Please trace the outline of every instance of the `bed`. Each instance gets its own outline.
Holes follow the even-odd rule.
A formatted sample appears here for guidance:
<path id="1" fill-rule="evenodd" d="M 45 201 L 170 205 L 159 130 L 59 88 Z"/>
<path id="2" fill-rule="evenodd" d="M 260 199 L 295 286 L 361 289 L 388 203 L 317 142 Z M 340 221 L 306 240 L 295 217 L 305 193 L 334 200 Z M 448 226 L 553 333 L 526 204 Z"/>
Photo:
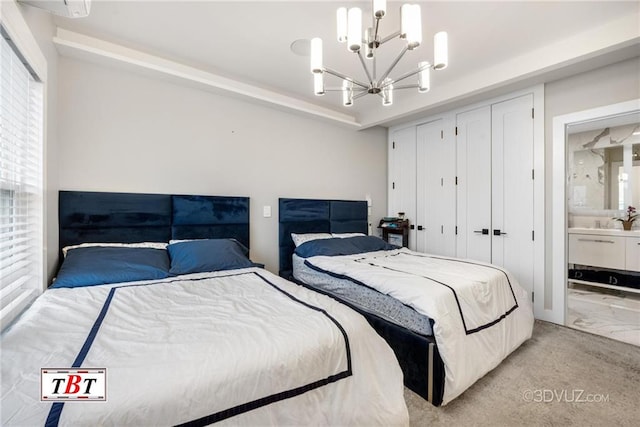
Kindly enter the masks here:
<path id="1" fill-rule="evenodd" d="M 333 297 L 363 314 L 374 328 L 392 347 L 401 365 L 406 386 L 436 406 L 449 403 L 480 378 L 496 366 L 523 342 L 532 336 L 533 322 L 532 308 L 525 292 L 509 272 L 493 265 L 462 259 L 442 257 L 417 252 L 391 245 L 378 237 L 366 236 L 368 228 L 368 210 L 366 201 L 327 200 L 280 198 L 279 203 L 279 231 L 280 275 Z"/>
<path id="2" fill-rule="evenodd" d="M 61 265 L 54 283 L 1 335 L 2 363 L 1 425 L 12 425 L 310 425 L 408 425 L 408 415 L 403 396 L 402 373 L 390 348 L 356 312 L 332 299 L 271 274 L 249 258 L 249 198 L 232 197 L 82 192 L 59 192 L 59 205 Z M 41 369 L 104 369 L 106 373 L 106 394 L 96 401 L 81 401 L 81 392 L 52 395 L 41 386 Z"/>

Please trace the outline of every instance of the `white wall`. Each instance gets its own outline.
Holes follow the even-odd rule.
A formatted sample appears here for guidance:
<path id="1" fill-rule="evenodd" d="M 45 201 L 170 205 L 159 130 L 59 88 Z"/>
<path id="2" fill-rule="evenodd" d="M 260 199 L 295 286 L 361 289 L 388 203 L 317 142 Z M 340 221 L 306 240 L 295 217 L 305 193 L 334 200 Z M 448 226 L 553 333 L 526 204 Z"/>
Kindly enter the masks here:
<path id="1" fill-rule="evenodd" d="M 371 220 L 375 223 L 386 213 L 386 130 L 382 128 L 355 131 L 322 122 L 124 71 L 60 56 L 58 63 L 58 129 L 59 141 L 58 164 L 60 189 L 72 190 L 196 194 L 249 196 L 251 201 L 251 258 L 276 273 L 278 266 L 278 197 L 300 197 L 354 199 L 363 200 L 369 194 L 373 203 Z M 265 205 L 272 206 L 272 218 L 263 218 L 262 212 Z"/>
<path id="2" fill-rule="evenodd" d="M 552 213 L 551 209 L 553 193 L 552 168 L 553 138 L 552 134 L 553 118 L 557 116 L 630 100 L 640 98 L 640 58 L 636 58 L 545 84 L 545 197 L 546 213 L 545 217 L 546 227 L 546 263 L 545 282 L 546 286 L 545 297 L 545 308 L 552 309 L 551 290 L 553 285 L 551 275 L 552 260 L 556 255 L 552 243 L 552 236 L 556 233 L 564 233 L 565 230 L 552 230 Z"/>

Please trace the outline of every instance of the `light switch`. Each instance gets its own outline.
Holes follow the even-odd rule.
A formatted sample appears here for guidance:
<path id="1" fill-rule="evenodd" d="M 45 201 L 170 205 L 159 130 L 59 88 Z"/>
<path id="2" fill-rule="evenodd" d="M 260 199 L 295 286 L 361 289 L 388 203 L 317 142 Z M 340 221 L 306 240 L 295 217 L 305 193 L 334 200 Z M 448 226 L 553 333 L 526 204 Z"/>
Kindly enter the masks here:
<path id="1" fill-rule="evenodd" d="M 271 206 L 266 205 L 268 206 L 263 206 L 263 217 L 267 218 L 271 217 Z"/>

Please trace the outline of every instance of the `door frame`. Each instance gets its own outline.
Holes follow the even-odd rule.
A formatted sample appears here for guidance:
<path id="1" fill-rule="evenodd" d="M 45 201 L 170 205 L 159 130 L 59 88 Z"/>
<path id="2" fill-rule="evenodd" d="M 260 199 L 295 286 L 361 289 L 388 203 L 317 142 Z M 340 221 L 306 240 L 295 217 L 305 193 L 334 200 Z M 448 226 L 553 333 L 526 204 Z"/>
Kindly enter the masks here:
<path id="1" fill-rule="evenodd" d="M 553 184 L 552 207 L 552 245 L 553 249 L 551 303 L 551 307 L 543 306 L 541 319 L 564 325 L 566 324 L 567 306 L 566 302 L 567 288 L 568 233 L 567 214 L 568 210 L 566 195 L 567 180 L 566 163 L 567 152 L 566 139 L 566 132 L 568 126 L 634 112 L 640 110 L 640 99 L 633 100 L 553 117 L 553 125 L 552 180 Z"/>

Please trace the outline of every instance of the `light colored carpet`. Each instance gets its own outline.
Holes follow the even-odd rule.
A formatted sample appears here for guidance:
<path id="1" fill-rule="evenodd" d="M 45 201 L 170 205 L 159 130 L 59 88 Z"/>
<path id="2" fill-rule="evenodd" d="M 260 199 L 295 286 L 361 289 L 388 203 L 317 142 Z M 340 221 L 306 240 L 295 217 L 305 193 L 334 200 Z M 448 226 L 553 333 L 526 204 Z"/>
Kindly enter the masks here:
<path id="1" fill-rule="evenodd" d="M 405 399 L 409 410 L 411 426 L 513 426 L 517 425 L 534 426 L 640 426 L 640 347 L 541 321 L 536 321 L 532 337 L 491 372 L 482 378 L 455 400 L 443 407 L 436 408 L 405 387 Z"/>

